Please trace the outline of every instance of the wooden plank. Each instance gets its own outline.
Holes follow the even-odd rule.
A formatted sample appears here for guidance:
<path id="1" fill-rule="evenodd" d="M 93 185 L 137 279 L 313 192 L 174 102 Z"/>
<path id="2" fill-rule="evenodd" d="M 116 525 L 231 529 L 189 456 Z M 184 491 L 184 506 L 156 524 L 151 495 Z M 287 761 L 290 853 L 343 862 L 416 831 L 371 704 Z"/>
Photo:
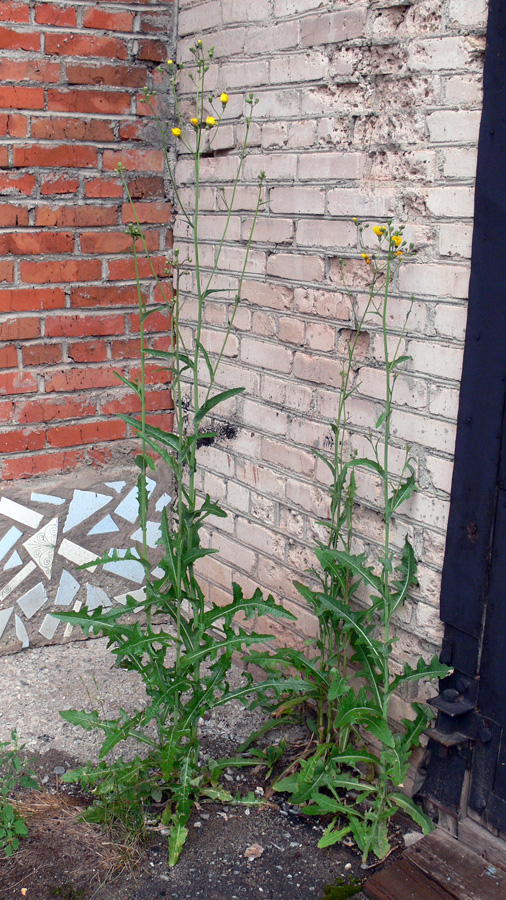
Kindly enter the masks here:
<path id="1" fill-rule="evenodd" d="M 453 900 L 452 896 L 438 885 L 433 883 L 419 868 L 406 859 L 402 858 L 371 876 L 363 887 L 363 891 L 368 900 Z"/>
<path id="2" fill-rule="evenodd" d="M 456 900 L 504 900 L 506 896 L 506 873 L 491 865 L 451 836 L 439 831 L 435 831 L 407 850 L 403 857 L 446 891 L 448 895 Z"/>
<path id="3" fill-rule="evenodd" d="M 468 817 L 467 817 L 458 824 L 459 841 L 471 849 L 490 864 L 494 865 L 506 872 L 506 840 L 502 840 L 489 832 L 479 824 Z"/>

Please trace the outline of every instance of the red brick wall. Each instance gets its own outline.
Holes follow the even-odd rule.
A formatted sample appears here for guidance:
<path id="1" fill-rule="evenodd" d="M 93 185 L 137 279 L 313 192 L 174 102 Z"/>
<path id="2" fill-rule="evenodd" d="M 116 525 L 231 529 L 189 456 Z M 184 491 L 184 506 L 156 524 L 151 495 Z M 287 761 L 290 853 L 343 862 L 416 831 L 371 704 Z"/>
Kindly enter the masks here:
<path id="1" fill-rule="evenodd" d="M 173 49 L 173 0 L 108 0 L 104 2 L 35 2 L 28 0 L 4 0 L 0 6 L 0 465 L 3 480 L 68 469 L 84 461 L 102 463 L 130 448 L 128 429 L 114 414 L 135 409 L 135 396 L 120 384 L 113 371 L 132 377 L 138 370 L 138 317 L 133 262 L 124 225 L 131 220 L 130 208 L 115 167 L 122 161 L 157 270 L 163 274 L 170 238 L 171 208 L 166 198 L 163 158 L 145 104 L 140 103 L 143 88 L 161 80 L 155 68 Z M 151 368 L 148 407 L 168 425 L 171 403 L 165 375 Z M 147 320 L 153 343 L 166 344 L 167 319 L 158 315 Z M 142 290 L 149 299 L 154 297 L 154 284 L 144 260 Z"/>

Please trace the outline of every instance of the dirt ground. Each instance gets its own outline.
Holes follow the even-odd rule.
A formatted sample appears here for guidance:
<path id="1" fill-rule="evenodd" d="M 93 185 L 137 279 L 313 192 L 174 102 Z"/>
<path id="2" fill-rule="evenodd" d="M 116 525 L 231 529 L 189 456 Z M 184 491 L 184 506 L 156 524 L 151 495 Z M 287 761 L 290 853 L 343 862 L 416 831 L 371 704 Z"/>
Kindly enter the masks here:
<path id="1" fill-rule="evenodd" d="M 167 866 L 167 838 L 153 830 L 146 846 L 134 850 L 126 845 L 115 846 L 98 827 L 76 821 L 84 801 L 74 785 L 61 785 L 60 776 L 73 765 L 98 758 L 99 736 L 71 726 L 58 716 L 60 708 L 100 708 L 108 715 L 120 704 L 130 710 L 143 701 L 143 689 L 135 674 L 114 669 L 104 639 L 36 649 L 29 652 L 0 658 L 0 740 L 9 740 L 13 727 L 25 745 L 43 793 L 22 795 L 30 835 L 11 859 L 0 858 L 0 900 L 134 900 L 257 900 L 340 900 L 351 893 L 336 890 L 336 885 L 348 884 L 369 874 L 361 868 L 360 855 L 351 847 L 340 844 L 322 851 L 316 846 L 326 823 L 305 816 L 287 802 L 287 798 L 276 794 L 257 807 L 229 806 L 205 803 L 191 815 L 188 839 L 179 863 L 172 869 Z M 202 751 L 223 756 L 232 752 L 261 721 L 259 716 L 231 703 L 202 725 Z M 268 787 L 261 771 L 228 770 L 224 784 L 233 794 L 255 790 L 260 801 Z M 397 828 L 397 843 L 403 847 L 402 825 Z M 302 736 L 295 731 L 285 736 L 296 741 Z"/>

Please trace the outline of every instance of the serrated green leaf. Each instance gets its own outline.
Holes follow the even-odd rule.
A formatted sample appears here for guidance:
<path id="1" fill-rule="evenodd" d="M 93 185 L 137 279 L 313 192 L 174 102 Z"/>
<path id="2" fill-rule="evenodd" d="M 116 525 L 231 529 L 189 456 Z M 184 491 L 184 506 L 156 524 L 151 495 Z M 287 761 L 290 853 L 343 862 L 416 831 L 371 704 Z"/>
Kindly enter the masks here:
<path id="1" fill-rule="evenodd" d="M 244 387 L 240 387 L 227 390 L 219 393 L 208 399 L 199 409 L 195 414 L 194 421 L 195 426 L 215 407 L 219 404 L 229 399 L 234 396 L 236 396 L 244 391 Z"/>
<path id="2" fill-rule="evenodd" d="M 415 823 L 421 827 L 424 834 L 428 834 L 434 829 L 434 825 L 431 819 L 416 805 L 412 799 L 399 792 L 393 792 L 389 794 L 389 799 L 394 802 L 397 806 L 409 815 Z"/>

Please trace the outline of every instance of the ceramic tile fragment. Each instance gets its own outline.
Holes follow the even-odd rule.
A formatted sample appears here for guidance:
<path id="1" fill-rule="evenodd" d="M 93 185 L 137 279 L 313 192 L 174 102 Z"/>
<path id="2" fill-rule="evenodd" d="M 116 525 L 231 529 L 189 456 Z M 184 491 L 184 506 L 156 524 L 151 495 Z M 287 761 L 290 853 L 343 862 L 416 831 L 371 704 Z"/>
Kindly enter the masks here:
<path id="1" fill-rule="evenodd" d="M 90 491 L 75 490 L 69 508 L 68 514 L 64 525 L 63 532 L 66 533 L 77 525 L 84 521 L 111 501 L 112 497 Z"/>
<path id="2" fill-rule="evenodd" d="M 48 613 L 45 617 L 39 630 L 40 634 L 49 640 L 53 638 L 56 631 L 60 623 L 58 619 Z"/>
<path id="3" fill-rule="evenodd" d="M 152 575 L 156 578 L 161 578 L 165 574 L 163 569 L 162 568 L 158 566 L 152 571 Z"/>
<path id="4" fill-rule="evenodd" d="M 105 486 L 110 488 L 116 491 L 116 493 L 120 493 L 122 490 L 126 485 L 126 481 L 115 481 L 113 482 L 109 482 L 105 483 Z"/>
<path id="5" fill-rule="evenodd" d="M 47 593 L 43 584 L 40 582 L 27 592 L 18 600 L 18 604 L 28 620 L 35 614 L 48 599 Z"/>
<path id="6" fill-rule="evenodd" d="M 58 534 L 58 519 L 56 516 L 22 544 L 37 565 L 48 579 L 50 579 Z"/>
<path id="7" fill-rule="evenodd" d="M 2 637 L 11 615 L 14 607 L 10 607 L 0 611 L 0 638 Z"/>
<path id="8" fill-rule="evenodd" d="M 18 639 L 22 644 L 22 649 L 28 648 L 30 643 L 27 631 L 22 621 L 16 613 L 15 618 L 15 623 L 16 635 Z"/>
<path id="9" fill-rule="evenodd" d="M 22 560 L 17 551 L 14 552 L 9 558 L 4 566 L 4 571 L 14 568 L 18 567 L 22 564 Z"/>
<path id="10" fill-rule="evenodd" d="M 6 597 L 10 595 L 15 588 L 36 568 L 35 562 L 30 561 L 5 585 L 0 590 L 0 602 L 2 602 Z"/>
<path id="11" fill-rule="evenodd" d="M 110 515 L 108 515 L 103 519 L 99 521 L 88 533 L 88 535 L 100 534 L 107 533 L 115 532 L 119 531 L 119 528 Z"/>
<path id="12" fill-rule="evenodd" d="M 56 505 L 61 505 L 65 503 L 65 499 L 60 497 L 45 494 L 41 494 L 33 492 L 31 495 L 31 500 L 35 502 Z"/>
<path id="13" fill-rule="evenodd" d="M 169 505 L 172 499 L 170 495 L 165 493 L 160 496 L 155 505 L 155 510 L 160 513 L 165 507 Z"/>
<path id="14" fill-rule="evenodd" d="M 146 535 L 147 545 L 151 548 L 156 548 L 157 542 L 161 535 L 161 531 L 160 524 L 149 520 L 146 524 Z M 140 528 L 131 535 L 132 540 L 142 543 L 143 537 L 142 529 Z"/>
<path id="15" fill-rule="evenodd" d="M 63 539 L 58 550 L 58 554 L 77 565 L 83 565 L 98 559 L 97 555 L 67 539 Z M 96 570 L 96 566 L 90 566 L 88 571 L 92 572 Z"/>
<path id="16" fill-rule="evenodd" d="M 129 559 L 122 561 L 107 563 L 103 566 L 104 570 L 141 584 L 144 580 L 144 569 L 141 563 Z M 127 551 L 125 549 L 116 551 L 120 556 L 125 555 Z M 131 553 L 136 553 L 133 548 Z M 109 554 L 114 552 L 110 549 Z"/>
<path id="17" fill-rule="evenodd" d="M 138 518 L 138 498 L 137 485 L 129 491 L 129 492 L 117 507 L 115 513 L 133 524 Z M 146 480 L 148 496 L 150 496 L 156 486 L 156 482 L 148 478 Z"/>
<path id="18" fill-rule="evenodd" d="M 112 603 L 110 599 L 103 589 L 87 583 L 86 586 L 87 594 L 86 605 L 90 611 L 95 609 L 100 606 L 104 608 L 111 607 Z"/>
<path id="19" fill-rule="evenodd" d="M 127 597 L 130 596 L 135 600 L 139 601 L 143 601 L 146 596 L 146 592 L 144 587 L 139 588 L 141 589 L 131 591 L 118 595 L 114 597 L 115 601 L 122 605 L 126 605 Z"/>
<path id="20" fill-rule="evenodd" d="M 80 584 L 67 570 L 63 569 L 61 576 L 57 594 L 55 601 L 55 605 L 60 606 L 69 606 L 80 588 Z"/>
<path id="21" fill-rule="evenodd" d="M 43 518 L 42 514 L 36 512 L 2 495 L 0 502 L 0 514 L 4 515 L 29 527 L 34 528 L 38 527 Z"/>
<path id="22" fill-rule="evenodd" d="M 6 533 L 0 541 L 0 560 L 4 558 L 11 549 L 16 542 L 24 533 L 15 527 L 17 526 L 12 526 Z"/>
<path id="23" fill-rule="evenodd" d="M 67 623 L 62 637 L 66 638 L 70 636 L 74 628 L 71 623 Z M 77 612 L 81 609 L 82 605 L 83 605 L 81 601 L 76 601 L 73 607 L 73 612 Z"/>

